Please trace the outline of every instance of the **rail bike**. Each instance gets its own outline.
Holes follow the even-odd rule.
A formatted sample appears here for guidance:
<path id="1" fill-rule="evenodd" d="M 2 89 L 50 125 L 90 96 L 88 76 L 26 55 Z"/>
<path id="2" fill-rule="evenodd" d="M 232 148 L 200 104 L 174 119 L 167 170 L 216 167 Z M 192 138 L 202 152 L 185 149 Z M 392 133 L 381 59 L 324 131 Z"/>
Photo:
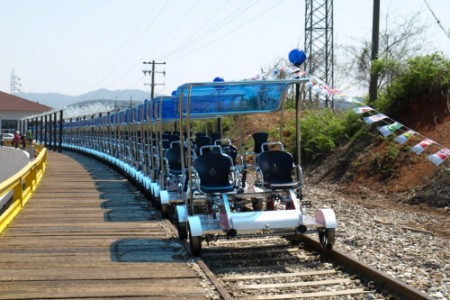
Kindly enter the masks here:
<path id="1" fill-rule="evenodd" d="M 329 249 L 334 243 L 335 230 L 337 224 L 334 212 L 331 208 L 318 209 L 313 217 L 307 213 L 312 203 L 302 198 L 303 174 L 300 165 L 295 163 L 293 155 L 284 150 L 283 142 L 268 142 L 262 137 L 256 147 L 253 161 L 238 165 L 230 155 L 225 153 L 221 145 L 203 145 L 195 155 L 192 151 L 190 123 L 192 119 L 211 118 L 226 116 L 283 112 L 283 101 L 289 88 L 293 85 L 296 89 L 297 113 L 296 127 L 299 132 L 299 90 L 306 80 L 278 80 L 276 81 L 257 81 L 200 83 L 186 84 L 178 88 L 180 124 L 180 144 L 186 143 L 186 151 L 181 151 L 181 164 L 186 173 L 186 190 L 183 194 L 184 205 L 176 205 L 176 215 L 179 239 L 189 239 L 191 251 L 194 255 L 201 255 L 202 243 L 222 238 L 235 238 L 248 236 L 277 235 L 287 236 L 291 235 L 317 233 L 322 246 Z M 300 157 L 299 133 L 297 133 L 297 157 Z"/>
<path id="2" fill-rule="evenodd" d="M 148 196 L 151 197 L 151 192 L 155 185 L 152 179 L 152 171 L 154 168 L 151 157 L 151 137 L 149 133 L 152 123 L 147 112 L 149 111 L 150 101 L 146 100 L 143 104 L 121 111 L 82 117 L 64 120 L 64 134 L 63 147 L 95 157 L 109 164 L 125 175 L 134 184 Z"/>
<path id="3" fill-rule="evenodd" d="M 220 118 L 218 118 L 218 126 L 217 131 L 210 136 L 206 133 L 198 132 L 187 139 L 186 132 L 177 132 L 176 129 L 180 122 L 178 97 L 168 98 L 160 99 L 157 112 L 155 116 L 156 124 L 155 128 L 160 141 L 159 146 L 158 153 L 160 169 L 159 178 L 155 181 L 160 188 L 159 195 L 155 195 L 156 200 L 161 211 L 162 216 L 170 219 L 179 220 L 175 217 L 176 211 L 176 206 L 184 203 L 184 195 L 187 191 L 188 185 L 186 157 L 194 158 L 198 156 L 200 152 L 217 149 L 228 151 L 233 149 L 230 139 L 222 139 L 220 133 Z M 179 138 L 181 134 L 184 138 Z"/>
<path id="4" fill-rule="evenodd" d="M 295 163 L 294 156 L 285 150 L 281 138 L 282 127 L 280 125 L 280 141 L 267 141 L 267 133 L 253 133 L 254 148 L 251 152 L 244 150 L 242 142 L 236 147 L 217 130 L 214 137 L 207 134 L 194 134 L 191 129 L 191 120 L 210 120 L 224 117 L 278 112 L 282 114 L 284 109 L 283 104 L 287 91 L 292 87 L 296 88 L 297 114 L 296 130 L 297 159 L 300 163 L 299 118 L 299 90 L 306 80 L 278 80 L 274 81 L 254 81 L 199 83 L 186 84 L 179 87 L 175 95 L 170 97 L 159 97 L 122 111 L 64 121 L 64 146 L 96 157 L 108 163 L 122 172 L 150 198 L 156 208 L 160 209 L 163 216 L 175 218 L 180 239 L 189 239 L 192 254 L 200 255 L 203 242 L 208 242 L 221 238 L 233 238 L 264 235 L 291 235 L 317 233 L 323 247 L 331 247 L 334 242 L 334 235 L 337 225 L 334 211 L 328 208 L 318 209 L 313 217 L 307 213 L 312 203 L 302 196 L 303 174 L 299 163 Z"/>

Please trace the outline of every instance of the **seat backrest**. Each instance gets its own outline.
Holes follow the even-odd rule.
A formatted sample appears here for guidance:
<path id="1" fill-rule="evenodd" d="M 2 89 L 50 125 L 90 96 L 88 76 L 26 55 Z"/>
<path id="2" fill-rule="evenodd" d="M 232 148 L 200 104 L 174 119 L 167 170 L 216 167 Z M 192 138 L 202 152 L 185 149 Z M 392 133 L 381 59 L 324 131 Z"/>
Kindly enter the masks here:
<path id="1" fill-rule="evenodd" d="M 198 136 L 197 138 L 196 136 L 195 142 L 198 148 L 199 148 L 206 145 L 213 145 L 211 137 L 207 136 Z"/>
<path id="2" fill-rule="evenodd" d="M 229 178 L 229 173 L 232 166 L 232 162 L 229 156 L 220 153 L 212 152 L 207 153 L 198 157 L 194 160 L 194 167 L 198 174 L 200 178 L 200 182 L 201 186 L 218 188 L 221 187 L 230 187 Z"/>
<path id="3" fill-rule="evenodd" d="M 172 134 L 168 136 L 169 143 L 171 143 L 175 141 L 179 141 L 180 139 L 180 138 L 179 134 Z"/>
<path id="4" fill-rule="evenodd" d="M 196 154 L 199 155 L 200 155 L 200 148 L 204 146 L 211 145 L 213 145 L 211 138 L 208 136 L 197 136 L 195 140 L 196 150 Z"/>
<path id="5" fill-rule="evenodd" d="M 210 152 L 223 153 L 222 148 L 220 145 L 206 145 L 201 147 L 200 147 L 199 151 L 199 155 L 202 155 Z"/>
<path id="6" fill-rule="evenodd" d="M 181 160 L 181 147 L 175 147 L 167 150 L 164 155 L 168 162 L 169 166 L 169 170 L 181 171 L 182 167 Z"/>
<path id="7" fill-rule="evenodd" d="M 212 133 L 211 135 L 212 141 L 215 145 L 215 142 L 216 140 L 220 140 L 222 136 L 220 133 Z"/>
<path id="8" fill-rule="evenodd" d="M 254 152 L 257 153 L 261 153 L 262 151 L 261 147 L 263 143 L 267 142 L 268 137 L 268 133 L 264 132 L 257 132 L 253 134 L 252 135 L 252 136 L 254 140 Z"/>
<path id="9" fill-rule="evenodd" d="M 257 157 L 257 164 L 262 173 L 263 178 L 263 182 L 272 184 L 289 183 L 293 182 L 291 174 L 293 169 L 294 160 L 292 155 L 288 152 L 277 150 L 271 150 L 260 153 Z"/>
<path id="10" fill-rule="evenodd" d="M 223 153 L 224 153 L 231 157 L 234 166 L 236 163 L 236 159 L 238 154 L 238 150 L 235 146 L 231 145 L 223 145 L 222 147 Z"/>

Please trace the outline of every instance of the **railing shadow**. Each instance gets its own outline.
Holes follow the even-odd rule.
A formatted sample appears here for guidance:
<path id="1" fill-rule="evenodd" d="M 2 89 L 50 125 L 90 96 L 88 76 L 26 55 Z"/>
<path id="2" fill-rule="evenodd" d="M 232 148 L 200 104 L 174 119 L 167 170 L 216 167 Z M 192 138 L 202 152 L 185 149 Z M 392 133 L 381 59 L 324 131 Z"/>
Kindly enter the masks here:
<path id="1" fill-rule="evenodd" d="M 133 233 L 128 231 L 120 232 L 120 234 L 129 234 L 129 238 L 118 239 L 111 244 L 110 249 L 111 260 L 115 262 L 157 262 L 161 263 L 186 262 L 190 259 L 189 255 L 184 247 L 178 239 L 166 238 L 151 238 L 145 237 L 145 232 L 151 234 L 155 234 L 153 227 L 150 233 L 150 227 L 140 226 L 146 222 L 160 222 L 161 218 L 160 213 L 152 208 L 147 199 L 119 173 L 111 168 L 96 164 L 92 164 L 92 158 L 79 154 L 67 151 L 65 153 L 76 160 L 87 169 L 95 182 L 96 189 L 100 192 L 100 198 L 102 201 L 100 206 L 104 211 L 104 221 L 114 223 L 126 222 L 130 223 L 134 222 L 139 224 L 132 231 L 143 237 L 132 237 Z M 165 235 L 163 227 L 161 229 L 161 236 Z"/>
<path id="2" fill-rule="evenodd" d="M 186 251 L 186 250 L 177 239 L 162 239 L 140 238 L 133 238 L 129 239 L 124 239 L 114 242 L 111 246 L 111 260 L 117 262 L 185 262 L 189 260 L 189 256 Z"/>

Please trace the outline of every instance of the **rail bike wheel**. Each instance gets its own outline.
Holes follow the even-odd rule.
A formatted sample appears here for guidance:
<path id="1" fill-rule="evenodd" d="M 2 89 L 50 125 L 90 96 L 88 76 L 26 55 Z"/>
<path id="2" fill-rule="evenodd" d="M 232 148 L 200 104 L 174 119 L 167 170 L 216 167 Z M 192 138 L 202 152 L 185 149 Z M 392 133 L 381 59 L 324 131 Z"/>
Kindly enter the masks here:
<path id="1" fill-rule="evenodd" d="M 262 199 L 252 199 L 252 203 L 253 211 L 262 211 L 264 208 L 264 204 Z"/>
<path id="2" fill-rule="evenodd" d="M 319 241 L 322 248 L 327 249 L 331 249 L 334 244 L 335 240 L 335 229 L 333 228 L 322 228 L 318 230 L 319 236 Z"/>
<path id="3" fill-rule="evenodd" d="M 177 227 L 178 232 L 178 236 L 180 240 L 186 240 L 188 236 L 187 227 L 187 226 L 186 222 L 178 222 Z"/>
<path id="4" fill-rule="evenodd" d="M 169 216 L 169 212 L 170 208 L 168 204 L 161 204 L 161 214 L 162 218 L 166 218 L 166 220 Z"/>
<path id="5" fill-rule="evenodd" d="M 192 255 L 196 256 L 200 256 L 202 251 L 202 240 L 201 236 L 193 236 L 192 237 L 190 225 L 189 228 L 189 240 L 190 248 Z"/>

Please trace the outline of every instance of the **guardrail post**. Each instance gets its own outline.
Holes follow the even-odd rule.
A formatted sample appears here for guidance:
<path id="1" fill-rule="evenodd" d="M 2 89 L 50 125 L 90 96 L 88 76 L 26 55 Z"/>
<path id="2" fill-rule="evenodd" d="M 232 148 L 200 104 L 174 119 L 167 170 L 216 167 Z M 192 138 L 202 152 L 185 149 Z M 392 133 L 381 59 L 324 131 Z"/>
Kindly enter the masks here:
<path id="1" fill-rule="evenodd" d="M 17 184 L 15 186 L 13 190 L 14 192 L 13 198 L 13 202 L 19 201 L 20 203 L 20 207 L 23 207 L 23 183 L 21 179 L 20 182 Z"/>

